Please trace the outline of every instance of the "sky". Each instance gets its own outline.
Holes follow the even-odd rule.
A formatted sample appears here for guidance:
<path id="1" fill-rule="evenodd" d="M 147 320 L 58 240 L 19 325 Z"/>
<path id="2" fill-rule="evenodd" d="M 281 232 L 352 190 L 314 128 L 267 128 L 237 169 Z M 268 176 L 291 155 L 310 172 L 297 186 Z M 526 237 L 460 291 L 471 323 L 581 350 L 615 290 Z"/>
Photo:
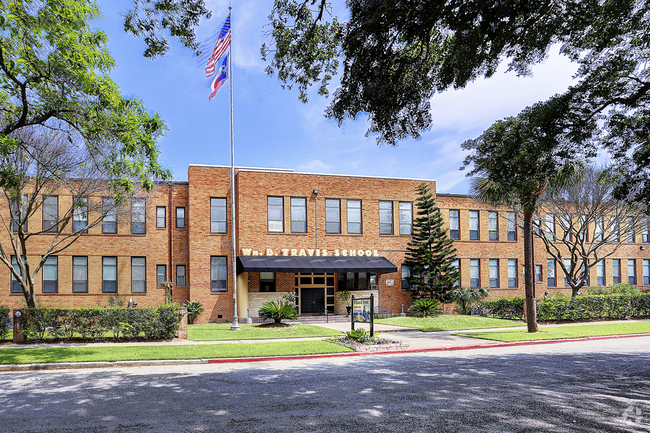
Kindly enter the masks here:
<path id="1" fill-rule="evenodd" d="M 265 72 L 266 63 L 261 60 L 260 46 L 270 41 L 265 32 L 273 0 L 234 0 L 232 16 L 233 98 L 235 153 L 235 165 L 247 167 L 286 168 L 301 172 L 375 176 L 435 180 L 438 193 L 468 193 L 468 180 L 459 168 L 467 153 L 460 148 L 461 142 L 478 136 L 496 120 L 515 115 L 527 106 L 565 91 L 573 82 L 576 65 L 552 49 L 546 61 L 533 67 L 533 76 L 518 77 L 512 72 L 507 73 L 505 64 L 491 79 L 479 79 L 461 90 L 439 93 L 431 99 L 434 126 L 417 140 L 405 139 L 396 146 L 378 145 L 374 136 L 364 137 L 369 125 L 366 117 L 345 121 L 342 127 L 322 116 L 330 100 L 313 92 L 307 105 L 298 100 L 298 90 L 283 90 L 277 77 Z M 104 31 L 109 37 L 108 48 L 117 65 L 110 75 L 125 96 L 140 98 L 151 113 L 158 113 L 169 128 L 159 142 L 160 164 L 171 171 L 175 180 L 186 180 L 189 164 L 230 165 L 229 81 L 225 83 L 212 100 L 208 100 L 210 82 L 197 66 L 193 52 L 172 39 L 169 52 L 162 58 L 150 61 L 142 56 L 146 46 L 143 41 L 124 32 L 121 14 L 131 8 L 132 0 L 98 0 L 103 16 L 91 23 L 94 28 Z M 208 38 L 228 15 L 228 0 L 206 0 L 206 6 L 213 12 L 212 19 L 202 21 L 196 30 L 198 41 Z M 333 80 L 330 92 L 335 90 L 337 80 Z M 345 11 L 335 3 L 335 10 Z"/>

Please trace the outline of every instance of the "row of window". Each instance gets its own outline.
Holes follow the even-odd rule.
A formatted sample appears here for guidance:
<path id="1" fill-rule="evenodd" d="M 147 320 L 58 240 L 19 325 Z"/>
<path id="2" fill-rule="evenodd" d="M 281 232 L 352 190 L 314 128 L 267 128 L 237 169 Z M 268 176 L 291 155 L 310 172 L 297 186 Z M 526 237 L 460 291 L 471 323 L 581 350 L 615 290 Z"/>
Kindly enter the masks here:
<path id="1" fill-rule="evenodd" d="M 455 240 L 460 240 L 461 236 L 460 231 L 460 211 L 457 209 L 449 209 L 449 215 L 450 237 Z M 497 211 L 488 211 L 488 238 L 492 241 L 499 241 L 499 216 Z M 469 240 L 480 240 L 479 210 L 469 210 Z M 517 241 L 517 233 L 516 229 L 517 225 L 516 214 L 513 212 L 506 212 L 507 238 L 508 241 Z"/>
<path id="2" fill-rule="evenodd" d="M 72 256 L 72 293 L 88 293 L 88 256 Z M 103 256 L 102 261 L 102 293 L 117 293 L 118 274 L 117 270 L 118 258 L 114 256 Z M 45 261 L 42 271 L 42 293 L 59 293 L 58 269 L 58 256 L 50 256 Z M 146 293 L 146 257 L 131 257 L 131 293 Z M 186 286 L 186 265 L 176 265 L 176 286 Z M 167 281 L 167 265 L 156 265 L 157 279 L 157 284 Z M 22 289 L 12 272 L 11 277 L 11 293 L 22 293 Z M 16 272 L 20 274 L 20 270 L 15 256 L 11 256 L 12 264 Z"/>
<path id="3" fill-rule="evenodd" d="M 347 224 L 346 229 L 346 234 L 362 234 L 363 230 L 362 211 L 362 201 L 358 199 L 341 199 L 325 198 L 325 232 L 329 234 L 342 234 L 341 213 L 342 203 L 345 203 L 345 208 Z M 284 208 L 285 197 L 269 196 L 267 200 L 267 228 L 270 233 L 285 233 Z M 290 233 L 307 233 L 307 197 L 290 197 Z M 379 234 L 384 235 L 395 235 L 393 201 L 380 201 L 378 205 L 379 219 Z M 405 202 L 399 201 L 398 206 L 399 235 L 412 235 L 413 211 L 412 202 Z"/>
<path id="4" fill-rule="evenodd" d="M 58 196 L 48 196 L 43 198 L 42 213 L 42 230 L 48 232 L 58 232 L 59 215 Z M 146 234 L 146 200 L 141 198 L 131 200 L 131 234 Z M 102 198 L 104 217 L 102 224 L 102 234 L 117 234 L 117 212 L 112 198 Z M 76 232 L 85 229 L 88 225 L 88 199 L 84 197 L 76 197 L 73 212 L 73 231 Z M 20 213 L 15 207 L 12 211 L 12 228 L 13 232 L 18 232 L 19 221 L 23 221 L 23 231 L 28 232 L 28 223 L 24 216 L 24 210 Z M 159 205 L 156 209 L 156 228 L 166 228 L 167 220 L 167 208 Z M 176 219 L 175 224 L 176 228 L 186 228 L 186 212 L 185 207 L 176 207 Z M 23 196 L 23 203 L 27 202 L 27 196 Z"/>

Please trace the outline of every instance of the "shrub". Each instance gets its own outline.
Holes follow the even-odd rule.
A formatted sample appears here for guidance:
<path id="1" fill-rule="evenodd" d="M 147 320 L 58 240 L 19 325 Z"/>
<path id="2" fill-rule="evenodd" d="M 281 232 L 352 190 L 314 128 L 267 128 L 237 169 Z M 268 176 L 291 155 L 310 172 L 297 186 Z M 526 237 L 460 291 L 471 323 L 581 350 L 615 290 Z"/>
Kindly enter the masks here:
<path id="1" fill-rule="evenodd" d="M 412 314 L 421 317 L 431 317 L 439 315 L 442 311 L 437 300 L 429 298 L 416 299 L 413 304 L 408 311 Z"/>
<path id="2" fill-rule="evenodd" d="M 477 288 L 460 287 L 452 291 L 451 297 L 452 301 L 456 303 L 456 309 L 460 314 L 469 315 L 471 311 L 471 306 L 477 303 L 483 299 L 489 296 L 489 290 L 483 287 Z"/>
<path id="3" fill-rule="evenodd" d="M 498 318 L 516 320 L 524 319 L 524 298 L 518 297 L 511 298 L 502 298 L 491 301 L 482 302 L 481 307 L 486 310 L 488 315 Z"/>
<path id="4" fill-rule="evenodd" d="M 201 302 L 197 301 L 185 301 L 182 307 L 186 308 L 188 317 L 188 323 L 193 325 L 195 319 L 200 313 L 204 311 L 204 309 Z"/>
<path id="5" fill-rule="evenodd" d="M 11 320 L 10 319 L 10 309 L 0 305 L 0 340 L 6 339 L 8 334 Z"/>
<path id="6" fill-rule="evenodd" d="M 279 301 L 270 301 L 263 304 L 259 310 L 259 315 L 262 320 L 266 320 L 273 319 L 276 324 L 280 324 L 282 320 L 296 320 L 298 317 L 298 312 L 294 304 L 288 301 L 281 300 Z"/>
<path id="7" fill-rule="evenodd" d="M 583 290 L 584 294 L 593 295 L 625 294 L 632 295 L 641 293 L 641 289 L 634 285 L 627 283 L 621 283 L 614 285 L 605 287 L 601 286 L 592 286 L 584 288 Z"/>

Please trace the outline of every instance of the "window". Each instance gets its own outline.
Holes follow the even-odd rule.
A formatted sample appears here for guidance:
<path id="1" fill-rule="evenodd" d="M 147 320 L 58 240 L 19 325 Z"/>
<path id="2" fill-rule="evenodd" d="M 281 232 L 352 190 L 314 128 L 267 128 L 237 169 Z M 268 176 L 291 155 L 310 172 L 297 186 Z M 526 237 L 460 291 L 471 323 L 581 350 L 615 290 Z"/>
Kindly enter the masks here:
<path id="1" fill-rule="evenodd" d="M 351 291 L 360 290 L 377 290 L 377 274 L 369 272 L 360 272 L 358 273 L 350 272 L 338 274 L 338 290 L 341 291 L 346 289 Z M 402 273 L 402 279 L 403 283 L 405 278 L 404 273 Z M 402 272 L 404 272 L 405 266 L 402 265 Z"/>
<path id="2" fill-rule="evenodd" d="M 621 267 L 620 259 L 613 259 L 612 262 L 612 270 L 613 284 L 619 284 L 621 281 L 621 270 L 620 265 Z"/>
<path id="3" fill-rule="evenodd" d="M 102 280 L 103 278 L 102 291 L 105 293 L 117 293 L 117 257 L 102 257 Z"/>
<path id="4" fill-rule="evenodd" d="M 74 199 L 73 220 L 73 232 L 81 231 L 86 229 L 88 225 L 88 199 L 84 197 L 78 197 Z"/>
<path id="5" fill-rule="evenodd" d="M 533 221 L 533 227 L 532 229 L 535 235 L 540 235 L 541 226 L 541 222 L 540 219 L 535 218 Z M 523 225 L 522 227 L 522 235 L 523 233 Z"/>
<path id="6" fill-rule="evenodd" d="M 553 214 L 547 213 L 545 217 L 546 233 L 547 238 L 551 240 L 555 240 L 555 218 Z"/>
<path id="7" fill-rule="evenodd" d="M 647 243 L 650 241 L 648 225 L 648 224 L 647 220 L 646 223 L 642 228 L 642 241 L 643 243 Z"/>
<path id="8" fill-rule="evenodd" d="M 115 203 L 113 199 L 109 198 L 102 198 L 102 204 L 103 208 L 102 211 L 104 216 L 102 224 L 102 234 L 117 234 L 117 211 L 115 207 Z"/>
<path id="9" fill-rule="evenodd" d="M 166 265 L 157 265 L 156 268 L 157 281 L 157 285 L 161 285 L 162 283 L 167 281 Z"/>
<path id="10" fill-rule="evenodd" d="M 536 282 L 542 282 L 543 280 L 543 270 L 542 265 L 535 265 L 535 274 L 536 272 L 535 278 Z"/>
<path id="11" fill-rule="evenodd" d="M 627 242 L 630 243 L 634 243 L 635 241 L 635 227 L 634 218 L 632 217 L 628 217 L 627 220 L 626 228 L 627 236 Z"/>
<path id="12" fill-rule="evenodd" d="M 88 257 L 84 256 L 75 256 L 72 258 L 73 262 L 73 285 L 72 289 L 73 293 L 88 293 Z"/>
<path id="13" fill-rule="evenodd" d="M 131 225 L 131 230 L 132 234 L 146 234 L 146 214 L 145 207 L 146 203 L 145 199 L 132 199 Z"/>
<path id="14" fill-rule="evenodd" d="M 556 264 L 554 259 L 547 259 L 547 286 L 550 287 L 556 287 Z"/>
<path id="15" fill-rule="evenodd" d="M 385 235 L 393 235 L 393 203 L 390 201 L 379 201 L 379 233 Z"/>
<path id="16" fill-rule="evenodd" d="M 335 234 L 341 233 L 340 216 L 340 199 L 325 199 L 325 213 L 326 229 L 326 233 Z"/>
<path id="17" fill-rule="evenodd" d="M 489 266 L 490 288 L 498 288 L 499 286 L 499 260 L 497 259 L 490 259 L 489 262 Z"/>
<path id="18" fill-rule="evenodd" d="M 643 284 L 646 285 L 650 285 L 650 259 L 643 259 L 642 263 L 643 269 Z"/>
<path id="19" fill-rule="evenodd" d="M 58 228 L 58 196 L 46 196 L 43 201 L 43 230 L 50 232 L 57 232 Z"/>
<path id="20" fill-rule="evenodd" d="M 585 215 L 581 215 L 580 218 L 580 225 L 578 228 L 578 232 L 582 237 L 584 241 L 585 242 L 589 242 L 589 232 L 587 220 L 587 216 Z"/>
<path id="21" fill-rule="evenodd" d="M 131 270 L 131 274 L 132 282 L 131 289 L 132 293 L 146 293 L 146 257 L 132 257 Z"/>
<path id="22" fill-rule="evenodd" d="M 597 285 L 600 286 L 605 286 L 605 265 L 604 260 L 600 260 L 596 265 L 597 281 Z"/>
<path id="23" fill-rule="evenodd" d="M 602 217 L 598 217 L 595 221 L 594 238 L 594 240 L 599 242 L 603 241 L 604 229 L 604 221 Z"/>
<path id="24" fill-rule="evenodd" d="M 611 240 L 615 242 L 620 242 L 620 232 L 619 221 L 614 217 L 612 217 L 610 221 L 611 229 Z"/>
<path id="25" fill-rule="evenodd" d="M 470 240 L 479 240 L 479 211 L 469 210 L 469 234 Z"/>
<path id="26" fill-rule="evenodd" d="M 28 195 L 24 194 L 20 203 L 13 201 L 11 203 L 11 226 L 13 232 L 18 232 L 20 222 L 22 222 L 22 226 L 23 232 L 28 232 L 28 218 L 27 213 L 28 199 Z"/>
<path id="27" fill-rule="evenodd" d="M 499 240 L 498 223 L 498 212 L 494 211 L 488 211 L 488 230 L 489 240 L 494 241 Z"/>
<path id="28" fill-rule="evenodd" d="M 157 208 L 156 206 L 156 227 L 159 228 L 166 228 L 166 207 L 162 206 L 158 206 Z"/>
<path id="29" fill-rule="evenodd" d="M 58 293 L 58 257 L 54 256 L 49 256 L 45 261 L 43 267 L 42 293 Z"/>
<path id="30" fill-rule="evenodd" d="M 15 276 L 13 272 L 11 274 L 11 293 L 23 293 L 22 288 Z M 13 268 L 16 272 L 17 273 L 22 276 L 22 274 L 16 258 L 15 256 L 11 256 L 11 261 Z"/>
<path id="31" fill-rule="evenodd" d="M 226 198 L 210 198 L 210 204 L 211 208 L 210 213 L 211 222 L 210 229 L 211 233 L 216 233 L 223 234 L 227 233 L 227 203 Z"/>
<path id="32" fill-rule="evenodd" d="M 176 268 L 176 286 L 186 286 L 186 266 L 184 265 L 177 265 Z"/>
<path id="33" fill-rule="evenodd" d="M 347 199 L 347 234 L 362 234 L 362 213 L 361 200 L 353 200 Z"/>
<path id="34" fill-rule="evenodd" d="M 291 233 L 307 233 L 306 206 L 306 198 L 301 198 L 293 197 L 290 199 L 291 207 Z"/>
<path id="35" fill-rule="evenodd" d="M 449 210 L 449 215 L 450 235 L 451 239 L 458 240 L 460 239 L 460 228 L 459 230 L 460 225 L 459 210 Z"/>
<path id="36" fill-rule="evenodd" d="M 507 225 L 507 240 L 510 241 L 516 241 L 517 239 L 517 234 L 516 227 L 517 223 L 516 216 L 515 212 L 508 212 L 506 213 Z"/>
<path id="37" fill-rule="evenodd" d="M 564 268 L 567 272 L 572 273 L 571 266 L 571 259 L 563 259 Z M 564 279 L 564 287 L 570 287 L 567 276 L 566 271 L 565 273 L 563 269 Z"/>
<path id="38" fill-rule="evenodd" d="M 636 285 L 636 260 L 634 259 L 628 259 L 628 282 L 633 285 Z"/>
<path id="39" fill-rule="evenodd" d="M 211 292 L 227 292 L 228 290 L 227 257 L 211 256 Z"/>
<path id="40" fill-rule="evenodd" d="M 479 259 L 470 259 L 470 288 L 478 288 L 480 285 L 480 263 Z"/>
<path id="41" fill-rule="evenodd" d="M 569 242 L 569 243 L 573 242 L 573 232 L 574 228 L 573 221 L 571 215 L 567 214 L 563 216 L 565 217 L 561 217 L 560 226 L 562 230 L 563 234 L 563 240 Z"/>
<path id="42" fill-rule="evenodd" d="M 413 214 L 412 211 L 412 202 L 399 202 L 399 235 L 411 235 L 412 233 Z"/>
<path id="43" fill-rule="evenodd" d="M 408 281 L 411 275 L 410 269 L 409 267 L 405 265 L 401 265 L 401 288 L 404 289 L 410 289 L 410 285 Z"/>
<path id="44" fill-rule="evenodd" d="M 509 288 L 513 288 L 517 287 L 517 259 L 508 259 L 508 286 Z"/>
<path id="45" fill-rule="evenodd" d="M 269 232 L 276 232 L 280 233 L 284 232 L 284 218 L 283 197 L 271 197 L 270 195 L 267 199 L 267 226 Z"/>
<path id="46" fill-rule="evenodd" d="M 260 292 L 276 292 L 275 272 L 259 272 L 260 284 Z"/>
<path id="47" fill-rule="evenodd" d="M 186 226 L 186 212 L 185 207 L 176 207 L 176 228 L 185 228 Z"/>
<path id="48" fill-rule="evenodd" d="M 454 287 L 459 287 L 460 285 L 460 260 L 458 259 L 456 259 L 451 262 L 451 266 L 455 268 L 456 268 L 458 274 L 458 278 L 454 284 Z"/>

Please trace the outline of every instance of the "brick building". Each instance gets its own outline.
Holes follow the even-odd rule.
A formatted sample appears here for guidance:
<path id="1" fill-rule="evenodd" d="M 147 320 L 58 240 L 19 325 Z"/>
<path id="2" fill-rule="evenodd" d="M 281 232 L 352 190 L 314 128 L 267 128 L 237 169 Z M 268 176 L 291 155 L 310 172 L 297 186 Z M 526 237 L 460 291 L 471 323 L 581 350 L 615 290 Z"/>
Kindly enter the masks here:
<path id="1" fill-rule="evenodd" d="M 359 296 L 374 293 L 377 306 L 394 315 L 410 305 L 410 293 L 402 288 L 401 274 L 405 248 L 411 234 L 417 186 L 422 180 L 298 173 L 281 169 L 236 168 L 235 201 L 237 256 L 233 270 L 230 183 L 230 167 L 190 165 L 187 182 L 157 184 L 153 192 L 134 199 L 130 211 L 91 229 L 69 248 L 59 253 L 35 283 L 40 305 L 66 307 L 107 305 L 108 298 L 116 295 L 135 300 L 139 306 L 157 305 L 165 301 L 160 281 L 173 281 L 173 299 L 181 303 L 186 300 L 200 301 L 205 309 L 198 322 L 231 320 L 234 312 L 233 286 L 237 278 L 238 317 L 255 316 L 262 303 L 294 293 L 300 314 L 344 314 L 346 305 L 336 295 L 346 287 Z M 508 209 L 497 209 L 475 202 L 469 195 L 437 194 L 437 202 L 448 225 L 458 253 L 462 285 L 491 287 L 492 296 L 523 296 L 523 243 L 520 232 L 510 221 Z M 624 244 L 591 278 L 591 285 L 606 285 L 618 282 L 650 283 L 650 253 L 646 252 L 647 232 Z M 543 245 L 536 241 L 535 248 L 539 288 L 565 291 L 560 270 L 549 266 Z M 0 270 L 0 305 L 21 307 L 25 301 L 6 267 Z M 29 253 L 38 259 L 54 235 L 45 233 L 31 239 Z M 29 227 L 40 227 L 44 216 L 39 210 L 29 221 Z M 56 199 L 60 207 L 72 198 L 63 193 Z M 2 234 L 2 245 L 8 245 L 7 232 Z M 9 209 L 0 209 L 8 222 Z M 434 192 L 436 182 L 426 180 Z"/>

